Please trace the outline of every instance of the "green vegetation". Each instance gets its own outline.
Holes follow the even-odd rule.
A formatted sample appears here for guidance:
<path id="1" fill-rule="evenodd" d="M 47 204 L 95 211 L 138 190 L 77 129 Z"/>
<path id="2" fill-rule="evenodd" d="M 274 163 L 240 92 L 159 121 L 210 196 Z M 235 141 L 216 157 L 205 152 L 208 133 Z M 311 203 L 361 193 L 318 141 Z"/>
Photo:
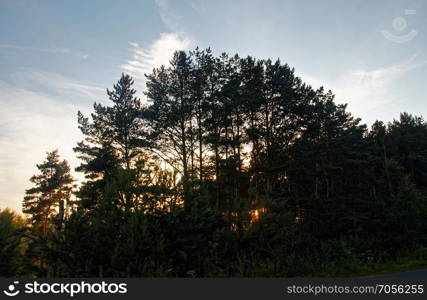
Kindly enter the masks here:
<path id="1" fill-rule="evenodd" d="M 123 74 L 112 90 L 107 90 L 110 107 L 96 103 L 90 118 L 78 112 L 78 124 L 84 138 L 74 149 L 82 163 L 76 170 L 83 173 L 86 179 L 79 187 L 74 186 L 66 160 L 61 162 L 56 151 L 48 153 L 46 161 L 38 167 L 41 174 L 31 177 L 35 187 L 29 190 L 24 201 L 24 212 L 30 216 L 25 235 L 29 242 L 25 252 L 4 253 L 17 259 L 4 274 L 8 276 L 26 274 L 33 276 L 94 277 L 267 277 L 290 276 L 358 276 L 426 265 L 427 227 L 427 125 L 422 118 L 406 113 L 387 125 L 377 120 L 370 130 L 346 110 L 346 105 L 336 104 L 333 93 L 322 88 L 315 90 L 295 75 L 293 69 L 276 61 L 223 55 L 214 57 L 210 49 L 188 52 L 176 52 L 169 67 L 160 67 L 147 75 L 146 106 L 137 98 L 131 77 Z M 8 249 L 20 239 L 7 238 L 13 229 L 2 230 L 2 249 Z"/>
<path id="2" fill-rule="evenodd" d="M 358 260 L 353 258 L 349 258 L 348 261 L 338 264 L 332 264 L 323 271 L 312 275 L 323 277 L 355 277 L 370 276 L 399 273 L 402 272 L 427 268 L 427 248 L 419 248 L 403 254 L 395 259 L 386 258 L 381 261 L 372 261 L 367 263 L 362 260 Z"/>
<path id="3" fill-rule="evenodd" d="M 0 210 L 0 275 L 9 277 L 16 276 L 25 275 L 25 267 L 26 263 L 24 254 L 27 246 L 27 242 L 24 237 L 24 233 L 26 224 L 23 218 L 9 209 Z"/>

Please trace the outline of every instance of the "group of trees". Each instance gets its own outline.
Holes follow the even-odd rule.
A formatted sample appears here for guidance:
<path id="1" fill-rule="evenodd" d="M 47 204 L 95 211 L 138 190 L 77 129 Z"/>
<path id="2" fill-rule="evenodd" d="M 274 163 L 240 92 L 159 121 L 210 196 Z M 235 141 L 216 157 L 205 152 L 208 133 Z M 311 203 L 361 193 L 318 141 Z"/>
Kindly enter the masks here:
<path id="1" fill-rule="evenodd" d="M 208 50 L 196 49 L 190 52 L 177 51 L 168 65 L 155 69 L 147 76 L 146 105 L 136 96 L 132 78 L 124 73 L 112 90 L 106 90 L 112 105 L 94 104 L 94 111 L 89 118 L 78 112 L 78 125 L 85 138 L 74 149 L 82 163 L 76 170 L 84 173 L 86 180 L 77 187 L 71 176 L 68 164 L 60 161 L 57 151 L 48 153 L 46 161 L 38 167 L 41 174 L 30 178 L 35 187 L 27 191 L 22 211 L 30 215 L 29 247 L 33 272 L 39 276 L 284 276 L 316 274 L 328 263 L 336 263 L 351 252 L 364 264 L 370 260 L 396 256 L 400 251 L 426 245 L 427 211 L 427 125 L 422 118 L 403 113 L 400 118 L 386 125 L 377 120 L 370 130 L 346 110 L 346 105 L 336 104 L 332 92 L 313 88 L 302 81 L 286 63 L 224 55 L 217 57 Z"/>

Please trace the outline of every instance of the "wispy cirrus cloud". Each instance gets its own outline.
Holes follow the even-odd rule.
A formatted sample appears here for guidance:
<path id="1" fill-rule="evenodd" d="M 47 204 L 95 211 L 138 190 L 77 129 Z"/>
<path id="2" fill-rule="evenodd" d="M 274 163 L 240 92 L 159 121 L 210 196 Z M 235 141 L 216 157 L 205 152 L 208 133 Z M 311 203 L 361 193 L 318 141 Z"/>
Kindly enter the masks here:
<path id="1" fill-rule="evenodd" d="M 0 81 L 0 187 L 0 208 L 9 207 L 16 210 L 20 210 L 23 197 L 26 189 L 30 187 L 29 178 L 37 172 L 35 164 L 41 162 L 45 156 L 45 152 L 58 148 L 62 157 L 68 160 L 72 168 L 76 167 L 79 163 L 72 149 L 82 137 L 78 129 L 76 117 L 77 109 L 89 113 L 93 102 L 105 98 L 105 90 L 95 85 L 85 84 L 76 80 L 52 73 L 27 70 L 12 74 L 10 82 Z"/>
<path id="2" fill-rule="evenodd" d="M 310 84 L 316 89 L 322 85 L 327 89 L 331 89 L 336 96 L 337 102 L 349 104 L 349 110 L 356 116 L 363 116 L 363 121 L 370 124 L 377 119 L 384 119 L 390 114 L 389 110 L 395 110 L 399 112 L 403 99 L 401 95 L 405 90 L 396 91 L 397 81 L 403 78 L 410 72 L 427 65 L 427 60 L 419 59 L 419 55 L 417 54 L 402 62 L 387 66 L 368 70 L 356 70 L 345 72 L 334 80 L 326 80 L 307 74 L 299 74 L 304 81 Z M 409 108 L 401 108 L 406 110 Z"/>
<path id="3" fill-rule="evenodd" d="M 138 43 L 134 42 L 130 42 L 132 57 L 120 66 L 122 70 L 134 77 L 138 91 L 141 92 L 145 89 L 146 81 L 145 74 L 151 73 L 153 68 L 157 68 L 163 65 L 167 66 L 175 51 L 180 50 L 188 50 L 195 45 L 194 39 L 186 32 L 182 28 L 180 24 L 183 18 L 172 6 L 173 2 L 166 0 L 155 0 L 159 15 L 163 23 L 168 27 L 169 31 L 161 33 L 158 39 L 146 46 L 142 46 Z M 201 11 L 205 9 L 204 1 L 200 0 L 182 1 L 195 11 Z M 143 97 L 142 93 L 139 94 Z"/>
<path id="4" fill-rule="evenodd" d="M 207 0 L 183 0 L 178 2 L 170 0 L 155 0 L 159 15 L 163 23 L 167 26 L 170 31 L 179 33 L 181 35 L 188 35 L 190 34 L 183 25 L 185 18 L 183 14 L 190 12 L 192 14 L 196 14 L 200 15 L 207 12 Z"/>
<path id="5" fill-rule="evenodd" d="M 26 51 L 41 52 L 53 54 L 67 54 L 75 56 L 82 59 L 87 59 L 91 56 L 90 55 L 86 53 L 82 53 L 78 51 L 73 51 L 67 48 L 61 47 L 50 47 L 44 48 L 32 47 L 28 47 L 16 45 L 6 44 L 0 44 L 0 49 L 19 51 Z"/>
<path id="6" fill-rule="evenodd" d="M 172 58 L 174 51 L 179 50 L 187 50 L 193 45 L 193 41 L 187 37 L 183 37 L 175 33 L 161 33 L 159 38 L 153 42 L 147 47 L 141 47 L 138 43 L 132 42 L 130 44 L 132 53 L 132 57 L 125 62 L 120 68 L 134 77 L 140 91 L 144 90 L 146 79 L 144 74 L 148 74 L 152 72 L 153 68 L 159 67 L 162 65 L 168 65 L 171 58 Z"/>
<path id="7" fill-rule="evenodd" d="M 155 0 L 155 3 L 158 9 L 160 17 L 162 21 L 170 30 L 175 32 L 180 31 L 180 27 L 179 24 L 182 18 L 182 17 L 171 9 L 170 8 L 170 4 L 168 0 Z"/>
<path id="8" fill-rule="evenodd" d="M 417 61 L 418 53 L 407 60 L 397 64 L 390 66 L 367 71 L 364 70 L 352 72 L 351 75 L 356 76 L 361 84 L 365 84 L 372 88 L 381 88 L 397 78 L 408 72 L 423 66 L 427 64 L 427 60 L 419 61 L 418 59 Z"/>
<path id="9" fill-rule="evenodd" d="M 99 102 L 99 98 L 105 94 L 105 89 L 93 84 L 83 83 L 66 77 L 56 73 L 37 71 L 29 69 L 23 69 L 14 73 L 10 76 L 14 85 L 26 90 L 35 91 L 39 93 L 44 93 L 44 94 L 57 96 L 66 101 L 67 99 L 76 103 L 87 101 L 89 99 Z"/>

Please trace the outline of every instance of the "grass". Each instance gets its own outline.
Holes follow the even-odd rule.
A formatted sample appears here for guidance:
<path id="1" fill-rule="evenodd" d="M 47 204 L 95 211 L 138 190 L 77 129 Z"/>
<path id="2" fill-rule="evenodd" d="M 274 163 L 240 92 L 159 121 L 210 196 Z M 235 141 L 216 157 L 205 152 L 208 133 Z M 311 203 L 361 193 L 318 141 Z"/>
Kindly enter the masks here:
<path id="1" fill-rule="evenodd" d="M 394 260 L 387 260 L 379 262 L 375 262 L 362 264 L 358 263 L 354 260 L 350 259 L 340 263 L 326 267 L 324 271 L 317 275 L 321 277 L 359 277 L 380 275 L 389 274 L 422 269 L 427 269 L 427 248 L 420 248 L 401 256 Z"/>

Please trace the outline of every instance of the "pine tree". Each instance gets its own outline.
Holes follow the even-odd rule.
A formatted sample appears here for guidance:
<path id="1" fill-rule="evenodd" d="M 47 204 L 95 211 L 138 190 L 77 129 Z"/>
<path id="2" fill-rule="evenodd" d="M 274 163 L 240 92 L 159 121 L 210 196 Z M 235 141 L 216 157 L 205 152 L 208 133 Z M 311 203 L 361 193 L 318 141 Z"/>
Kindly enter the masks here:
<path id="1" fill-rule="evenodd" d="M 388 148 L 388 153 L 389 157 L 394 159 L 400 163 L 406 170 L 406 171 L 412 178 L 417 185 L 427 191 L 427 130 L 427 124 L 422 117 L 416 116 L 406 113 L 402 113 L 399 119 L 388 124 L 387 129 L 387 139 L 391 144 Z"/>
<path id="2" fill-rule="evenodd" d="M 79 113 L 79 127 L 86 138 L 74 149 L 84 163 L 77 169 L 85 173 L 87 179 L 78 192 L 82 209 L 74 210 L 60 234 L 60 238 L 53 242 L 51 263 L 58 266 L 54 271 L 65 276 L 173 276 L 234 275 L 255 276 L 268 270 L 267 275 L 301 275 L 300 267 L 307 266 L 310 273 L 319 271 L 319 261 L 335 264 L 346 258 L 348 244 L 355 258 L 373 249 L 393 255 L 403 248 L 426 244 L 425 233 L 427 205 L 425 194 L 420 187 L 425 187 L 426 161 L 426 123 L 420 118 L 405 114 L 387 126 L 377 121 L 370 131 L 347 111 L 346 105 L 336 103 L 334 94 L 321 88 L 315 90 L 295 75 L 294 69 L 280 62 L 226 55 L 214 56 L 210 49 L 196 50 L 189 53 L 180 50 L 174 54 L 170 66 L 154 69 L 148 77 L 146 94 L 150 105 L 144 108 L 136 97 L 132 79 L 124 74 L 112 91 L 106 90 L 113 106 L 104 106 L 96 103 L 90 120 Z"/>
<path id="3" fill-rule="evenodd" d="M 30 180 L 35 186 L 27 190 L 23 203 L 23 212 L 30 215 L 33 228 L 46 235 L 53 224 L 53 220 L 54 216 L 58 225 L 62 224 L 64 217 L 66 206 L 70 203 L 70 199 L 73 188 L 73 179 L 70 173 L 70 168 L 66 160 L 61 161 L 57 149 L 51 152 L 47 152 L 46 160 L 41 164 L 36 165 L 41 174 L 32 176 Z"/>
<path id="4" fill-rule="evenodd" d="M 150 122 L 151 130 L 157 133 L 157 142 L 154 149 L 158 149 L 157 154 L 172 166 L 181 172 L 182 178 L 182 198 L 186 207 L 191 207 L 192 195 L 192 187 L 191 182 L 195 175 L 193 167 L 194 161 L 196 129 L 194 128 L 193 115 L 195 110 L 192 92 L 192 82 L 193 76 L 191 60 L 190 56 L 183 51 L 176 51 L 171 61 L 171 66 L 167 69 L 163 67 L 154 70 L 152 74 L 148 78 L 146 95 L 151 103 L 150 110 Z"/>
<path id="5" fill-rule="evenodd" d="M 84 162 L 75 170 L 83 172 L 88 180 L 82 187 L 79 193 L 80 202 L 83 207 L 90 208 L 97 205 L 106 185 L 109 180 L 115 180 L 119 168 L 131 173 L 143 152 L 144 147 L 148 144 L 147 135 L 143 122 L 144 108 L 141 103 L 140 99 L 135 96 L 136 90 L 132 88 L 134 81 L 129 75 L 123 74 L 111 91 L 107 89 L 108 98 L 113 102 L 113 106 L 104 106 L 98 103 L 94 103 L 94 111 L 91 115 L 91 121 L 80 112 L 78 114 L 78 121 L 80 130 L 85 135 L 85 140 L 78 143 L 74 150 Z M 134 205 L 131 195 L 125 195 L 121 202 L 122 206 L 129 207 Z M 131 178 L 133 176 L 125 175 L 125 177 Z"/>

